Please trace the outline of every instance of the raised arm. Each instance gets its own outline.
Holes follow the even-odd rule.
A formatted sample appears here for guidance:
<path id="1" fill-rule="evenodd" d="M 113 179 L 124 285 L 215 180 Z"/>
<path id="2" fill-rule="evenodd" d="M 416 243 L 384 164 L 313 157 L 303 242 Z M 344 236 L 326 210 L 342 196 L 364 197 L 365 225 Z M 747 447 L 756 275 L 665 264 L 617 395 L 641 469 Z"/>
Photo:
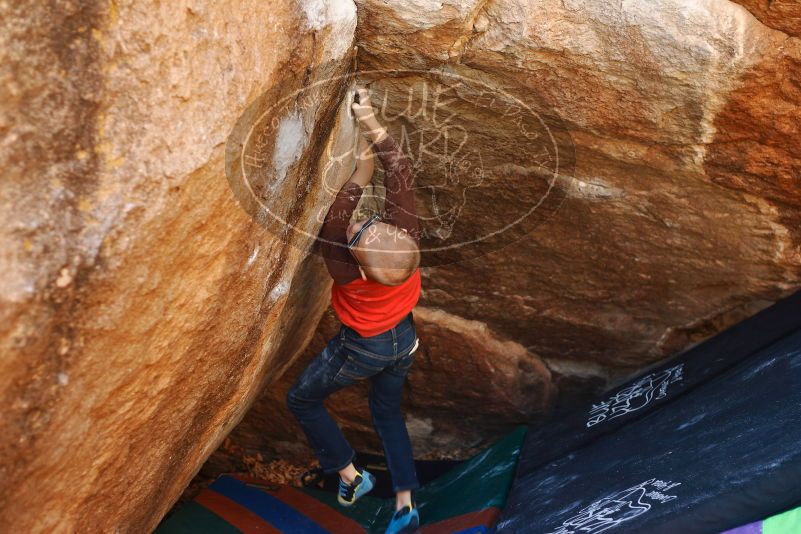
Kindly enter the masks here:
<path id="1" fill-rule="evenodd" d="M 384 213 L 385 221 L 405 230 L 418 242 L 420 237 L 419 227 L 416 211 L 413 184 L 413 175 L 410 158 L 403 152 L 397 143 L 377 119 L 369 98 L 369 93 L 366 88 L 358 87 L 359 103 L 354 103 L 352 107 L 362 126 L 371 138 L 376 149 L 376 153 L 385 170 L 385 188 L 386 192 Z"/>
<path id="2" fill-rule="evenodd" d="M 327 214 L 320 232 L 320 247 L 329 272 L 336 283 L 343 284 L 359 277 L 358 266 L 350 252 L 344 247 L 347 243 L 346 232 L 350 219 L 361 197 L 364 187 L 371 181 L 374 169 L 374 154 L 368 142 L 360 134 L 355 157 L 356 161 L 356 167 L 351 176 L 338 193 Z"/>
<path id="3" fill-rule="evenodd" d="M 363 135 L 359 135 L 355 157 L 356 163 L 356 168 L 348 181 L 358 185 L 363 188 L 371 182 L 374 171 L 374 153 L 370 145 Z"/>
<path id="4" fill-rule="evenodd" d="M 357 86 L 357 92 L 359 96 L 359 101 L 352 104 L 351 106 L 354 113 L 361 126 L 370 137 L 374 143 L 378 143 L 385 138 L 388 134 L 385 128 L 380 124 L 375 116 L 374 110 L 371 104 L 369 90 L 362 86 Z"/>

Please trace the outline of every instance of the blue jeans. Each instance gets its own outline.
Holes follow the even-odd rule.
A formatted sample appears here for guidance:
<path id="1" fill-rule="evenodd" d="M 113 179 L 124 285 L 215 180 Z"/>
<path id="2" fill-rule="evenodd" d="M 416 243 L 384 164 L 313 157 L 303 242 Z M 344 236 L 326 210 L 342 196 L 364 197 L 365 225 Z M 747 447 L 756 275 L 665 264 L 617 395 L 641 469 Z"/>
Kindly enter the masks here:
<path id="1" fill-rule="evenodd" d="M 411 312 L 391 330 L 369 337 L 363 337 L 354 330 L 343 325 L 339 332 L 309 364 L 293 385 L 286 397 L 287 405 L 299 422 L 325 474 L 340 471 L 353 461 L 355 452 L 323 405 L 323 400 L 335 391 L 369 378 L 371 382 L 369 402 L 373 425 L 382 443 L 394 491 L 411 490 L 419 487 L 414 464 L 411 444 L 401 409 L 401 393 L 408 371 L 414 360 L 417 346 L 417 337 Z"/>

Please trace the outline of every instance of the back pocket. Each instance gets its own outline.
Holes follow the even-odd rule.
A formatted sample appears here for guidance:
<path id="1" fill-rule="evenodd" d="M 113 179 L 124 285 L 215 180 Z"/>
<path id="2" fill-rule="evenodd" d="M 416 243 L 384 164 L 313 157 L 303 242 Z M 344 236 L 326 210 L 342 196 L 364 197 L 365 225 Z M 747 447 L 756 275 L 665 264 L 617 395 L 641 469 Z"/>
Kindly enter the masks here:
<path id="1" fill-rule="evenodd" d="M 334 381 L 342 385 L 352 384 L 356 381 L 363 380 L 382 371 L 389 362 L 380 360 L 376 360 L 345 348 L 346 359 L 335 376 Z"/>
<path id="2" fill-rule="evenodd" d="M 414 362 L 415 358 L 419 345 L 419 338 L 416 337 L 413 345 L 409 352 L 398 359 L 394 366 L 394 368 L 398 374 L 406 374 Z"/>

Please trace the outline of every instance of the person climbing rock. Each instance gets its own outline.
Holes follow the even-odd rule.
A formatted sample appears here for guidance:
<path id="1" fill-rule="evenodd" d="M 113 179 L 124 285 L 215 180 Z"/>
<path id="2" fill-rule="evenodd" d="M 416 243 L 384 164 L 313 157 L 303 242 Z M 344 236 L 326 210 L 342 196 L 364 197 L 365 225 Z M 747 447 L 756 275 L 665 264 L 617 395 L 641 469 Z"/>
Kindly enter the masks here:
<path id="1" fill-rule="evenodd" d="M 367 379 L 371 382 L 368 400 L 374 427 L 382 443 L 396 496 L 396 510 L 387 526 L 386 533 L 414 532 L 419 524 L 419 514 L 412 492 L 419 487 L 410 440 L 401 409 L 402 387 L 415 357 L 418 341 L 412 311 L 418 300 L 421 286 L 420 273 L 419 229 L 415 206 L 410 159 L 376 118 L 367 88 L 359 85 L 352 111 L 372 142 L 359 135 L 356 169 L 337 195 L 326 216 L 320 234 L 320 244 L 327 268 L 334 281 L 331 296 L 332 306 L 342 324 L 340 330 L 299 376 L 287 395 L 287 405 L 298 420 L 325 473 L 339 472 L 338 503 L 349 507 L 374 487 L 375 477 L 365 469 L 354 466 L 355 452 L 323 405 L 323 400 L 337 390 Z M 374 167 L 373 146 L 385 170 L 384 210 L 352 224 L 350 220 L 365 187 L 371 182 Z"/>

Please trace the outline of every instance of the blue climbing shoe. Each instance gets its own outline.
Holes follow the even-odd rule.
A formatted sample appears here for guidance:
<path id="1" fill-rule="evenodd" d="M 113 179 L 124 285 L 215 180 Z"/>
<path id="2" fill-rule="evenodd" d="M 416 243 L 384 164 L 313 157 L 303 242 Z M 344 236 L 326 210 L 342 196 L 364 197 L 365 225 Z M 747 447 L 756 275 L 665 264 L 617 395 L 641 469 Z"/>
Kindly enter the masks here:
<path id="1" fill-rule="evenodd" d="M 361 473 L 357 474 L 352 483 L 348 484 L 340 476 L 337 500 L 341 506 L 351 506 L 363 495 L 369 492 L 374 486 L 376 481 L 375 476 L 370 473 L 364 468 Z"/>
<path id="2" fill-rule="evenodd" d="M 419 526 L 419 514 L 416 505 L 413 500 L 412 504 L 406 505 L 394 513 L 385 531 L 385 534 L 410 534 L 416 531 Z"/>

